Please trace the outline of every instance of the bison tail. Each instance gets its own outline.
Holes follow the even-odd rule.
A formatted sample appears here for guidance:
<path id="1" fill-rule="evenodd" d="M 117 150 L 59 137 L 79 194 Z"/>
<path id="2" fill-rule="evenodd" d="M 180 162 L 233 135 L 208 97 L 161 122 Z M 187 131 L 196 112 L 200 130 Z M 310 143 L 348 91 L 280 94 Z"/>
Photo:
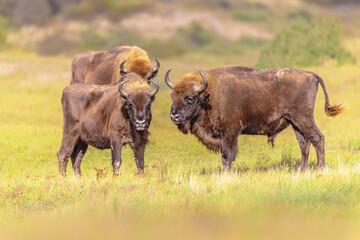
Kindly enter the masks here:
<path id="1" fill-rule="evenodd" d="M 318 75 L 314 73 L 313 74 L 318 81 L 322 87 L 324 92 L 325 98 L 325 112 L 327 116 L 329 116 L 334 117 L 342 112 L 346 109 L 346 106 L 342 104 L 335 105 L 331 105 L 326 86 L 322 78 Z"/>
<path id="2" fill-rule="evenodd" d="M 337 104 L 339 105 L 329 105 L 325 106 L 325 112 L 327 116 L 329 116 L 334 117 L 342 112 L 346 109 L 346 106 L 342 104 Z"/>

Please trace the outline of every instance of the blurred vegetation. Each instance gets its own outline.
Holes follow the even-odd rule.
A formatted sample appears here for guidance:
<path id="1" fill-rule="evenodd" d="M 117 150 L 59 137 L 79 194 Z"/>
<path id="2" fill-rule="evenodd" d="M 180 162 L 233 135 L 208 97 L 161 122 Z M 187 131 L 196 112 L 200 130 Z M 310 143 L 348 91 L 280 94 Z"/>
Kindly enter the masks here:
<path id="1" fill-rule="evenodd" d="M 63 54 L 71 56 L 78 52 L 89 50 L 110 50 L 118 46 L 127 45 L 136 45 L 148 51 L 150 55 L 160 57 L 180 56 L 190 52 L 195 52 L 220 55 L 245 53 L 262 47 L 266 42 L 265 40 L 256 38 L 246 37 L 241 38 L 235 41 L 230 41 L 219 36 L 207 29 L 197 22 L 194 22 L 186 27 L 180 28 L 174 36 L 168 39 L 150 38 L 145 38 L 138 34 L 123 28 L 119 28 L 115 33 L 104 35 L 91 30 L 82 32 L 78 40 L 71 41 L 63 37 L 60 32 L 54 32 L 53 34 L 37 44 L 37 52 L 42 55 L 54 55 Z"/>
<path id="2" fill-rule="evenodd" d="M 253 50 L 262 46 L 265 44 L 265 40 L 248 37 L 244 37 L 234 41 L 222 38 L 211 31 L 205 28 L 198 22 L 194 22 L 187 27 L 179 29 L 176 38 L 181 39 L 181 43 L 186 46 L 187 51 L 196 51 L 209 54 L 225 55 L 226 54 L 236 54 L 243 53 L 250 50 Z"/>
<path id="3" fill-rule="evenodd" d="M 261 22 L 270 20 L 275 16 L 265 5 L 261 3 L 244 2 L 232 9 L 231 14 L 232 17 L 238 20 L 248 22 Z"/>
<path id="4" fill-rule="evenodd" d="M 308 2 L 314 3 L 322 5 L 332 5 L 347 4 L 351 4 L 358 5 L 359 3 L 359 1 L 357 0 L 305 0 Z"/>
<path id="5" fill-rule="evenodd" d="M 93 19 L 95 15 L 101 14 L 105 14 L 108 18 L 114 21 L 118 20 L 131 13 L 149 6 L 150 2 L 138 0 L 127 1 L 99 0 L 90 0 L 86 1 L 83 1 L 78 4 L 74 4 L 70 6 L 65 13 L 65 16 L 70 19 L 81 20 L 89 20 Z"/>
<path id="6" fill-rule="evenodd" d="M 318 65 L 322 63 L 327 59 L 336 59 L 339 65 L 340 65 L 348 61 L 355 62 L 355 59 L 350 52 L 346 50 L 341 46 L 339 34 L 340 34 L 340 27 L 332 18 L 326 17 L 321 19 L 314 19 L 310 22 L 300 18 L 288 27 L 281 30 L 269 44 L 262 49 L 260 57 L 257 66 L 264 68 L 272 67 L 307 66 Z"/>
<path id="7" fill-rule="evenodd" d="M 15 35 L 10 42 L 16 47 L 33 50 L 42 55 L 61 55 L 72 56 L 79 52 L 89 50 L 110 50 L 117 46 L 128 45 L 136 45 L 145 49 L 153 56 L 162 57 L 171 57 L 194 53 L 199 55 L 216 56 L 221 55 L 225 56 L 250 55 L 253 59 L 248 64 L 255 64 L 261 48 L 261 55 L 258 61 L 258 67 L 285 66 L 293 65 L 302 66 L 317 65 L 329 58 L 336 58 L 340 64 L 347 61 L 354 61 L 353 56 L 341 47 L 339 38 L 340 28 L 335 22 L 329 19 L 325 20 L 316 20 L 314 12 L 309 10 L 307 3 L 290 10 L 278 9 L 265 2 L 244 0 L 245 1 L 225 0 L 195 1 L 165 0 L 160 1 L 148 0 L 131 0 L 125 1 L 103 0 L 0 0 L 0 13 L 10 21 L 6 22 L 0 18 L 0 46 L 5 47 L 6 32 L 3 26 L 19 27 L 20 32 L 25 34 Z M 178 28 L 173 36 L 150 38 L 121 25 L 120 21 L 130 15 L 141 12 L 148 13 L 154 12 L 161 5 L 167 6 L 163 9 L 177 7 L 185 9 L 208 9 L 211 14 L 219 14 L 252 27 L 261 34 L 262 30 L 267 33 L 280 32 L 270 44 L 266 39 L 245 36 L 235 40 L 231 40 L 217 34 L 215 30 L 204 26 L 199 19 L 184 27 Z M 315 2 L 335 2 L 335 0 L 318 0 Z M 295 21 L 290 27 L 282 29 L 284 25 Z M 36 26 L 26 26 L 22 29 L 22 25 L 38 25 Z"/>
<path id="8" fill-rule="evenodd" d="M 42 25 L 51 23 L 54 16 L 60 15 L 64 18 L 70 19 L 87 21 L 92 19 L 98 15 L 104 14 L 112 20 L 118 20 L 126 15 L 149 6 L 151 0 L 130 0 L 124 1 L 102 0 L 30 0 L 0 0 L 0 14 L 10 17 L 14 25 L 24 25 L 33 24 Z"/>
<path id="9" fill-rule="evenodd" d="M 4 17 L 0 16 L 0 51 L 4 49 L 8 44 L 7 43 L 7 37 L 9 29 L 8 28 L 8 21 Z"/>

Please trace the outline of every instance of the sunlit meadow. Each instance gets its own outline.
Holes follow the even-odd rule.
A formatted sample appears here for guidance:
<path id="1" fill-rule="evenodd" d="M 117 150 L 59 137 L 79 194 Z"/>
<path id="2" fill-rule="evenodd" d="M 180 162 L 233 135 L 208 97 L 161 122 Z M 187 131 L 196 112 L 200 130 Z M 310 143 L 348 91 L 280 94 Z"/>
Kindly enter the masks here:
<path id="1" fill-rule="evenodd" d="M 63 88 L 69 83 L 71 57 L 40 57 L 32 53 L 12 50 L 0 53 L 0 238 L 22 239 L 22 235 L 29 238 L 60 239 L 78 238 L 83 239 L 104 239 L 116 237 L 163 238 L 177 239 L 192 238 L 201 239 L 248 238 L 252 238 L 303 239 L 309 237 L 332 239 L 356 239 L 359 233 L 355 227 L 360 220 L 360 138 L 359 121 L 360 63 L 337 66 L 335 61 L 328 61 L 321 66 L 307 68 L 317 73 L 325 80 L 333 103 L 346 103 L 349 109 L 335 118 L 328 118 L 324 112 L 324 96 L 322 90 L 318 91 L 314 118 L 326 138 L 326 168 L 322 171 L 316 170 L 316 152 L 311 148 L 309 163 L 309 170 L 303 174 L 299 173 L 300 151 L 293 130 L 289 127 L 276 138 L 274 149 L 268 144 L 266 136 L 239 136 L 239 153 L 233 165 L 233 171 L 228 174 L 222 172 L 221 155 L 209 151 L 191 135 L 183 135 L 169 119 L 170 91 L 163 82 L 165 70 L 172 68 L 172 79 L 176 81 L 183 74 L 224 64 L 238 64 L 235 57 L 226 59 L 193 55 L 180 58 L 160 59 L 162 66 L 157 78 L 161 88 L 152 107 L 153 119 L 150 129 L 152 135 L 145 154 L 145 176 L 137 175 L 132 151 L 129 147 L 122 150 L 123 163 L 120 169 L 120 176 L 112 177 L 110 150 L 101 151 L 90 147 L 82 162 L 82 178 L 75 178 L 69 163 L 67 178 L 59 178 L 56 153 L 60 145 L 62 134 L 62 113 L 60 100 Z M 360 40 L 350 39 L 344 42 L 356 57 L 360 57 Z"/>

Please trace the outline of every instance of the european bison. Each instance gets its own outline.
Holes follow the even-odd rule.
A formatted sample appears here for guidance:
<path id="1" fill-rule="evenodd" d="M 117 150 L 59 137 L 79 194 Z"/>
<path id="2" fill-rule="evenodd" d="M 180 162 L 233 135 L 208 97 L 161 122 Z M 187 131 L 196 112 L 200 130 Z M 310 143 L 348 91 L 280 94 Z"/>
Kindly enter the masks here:
<path id="1" fill-rule="evenodd" d="M 159 86 L 154 80 L 149 81 L 155 85 L 155 89 L 151 90 L 149 84 L 143 80 L 140 76 L 134 73 L 130 73 L 123 76 L 120 82 L 115 84 L 102 86 L 85 84 L 75 84 L 68 86 L 63 90 L 62 101 L 64 126 L 63 124 L 63 139 L 58 153 L 59 169 L 61 175 L 66 175 L 66 168 L 69 157 L 71 157 L 74 172 L 75 176 L 81 176 L 80 165 L 83 157 L 89 145 L 99 149 L 104 149 L 111 148 L 113 172 L 117 176 L 121 161 L 121 147 L 129 143 L 134 152 L 138 172 L 142 174 L 144 170 L 144 153 L 145 147 L 148 142 L 149 131 L 147 129 L 149 126 L 152 118 L 151 111 L 151 105 L 155 96 L 159 89 Z"/>
<path id="2" fill-rule="evenodd" d="M 324 136 L 317 127 L 314 120 L 314 105 L 319 82 L 322 87 L 325 95 L 325 113 L 329 116 L 335 116 L 344 110 L 343 105 L 331 105 L 327 90 L 324 81 L 315 73 L 294 68 L 276 69 L 267 69 L 263 70 L 240 66 L 226 66 L 208 70 L 201 73 L 186 74 L 175 85 L 170 81 L 169 76 L 170 69 L 165 76 L 165 81 L 172 90 L 171 96 L 173 101 L 170 114 L 172 120 L 184 134 L 192 133 L 209 149 L 222 152 L 222 162 L 225 170 L 230 170 L 238 150 L 238 135 L 242 134 L 259 135 L 266 135 L 273 146 L 276 135 L 290 125 L 293 127 L 301 149 L 301 171 L 305 170 L 308 162 L 310 143 L 315 147 L 317 154 L 317 163 L 319 167 L 325 166 Z"/>
<path id="3" fill-rule="evenodd" d="M 100 85 L 109 84 L 118 82 L 122 75 L 127 73 L 134 72 L 141 76 L 145 80 L 149 80 L 155 77 L 161 64 L 154 58 L 157 64 L 155 67 L 152 67 L 147 54 L 143 49 L 135 46 L 131 47 L 127 46 L 122 46 L 106 52 L 100 51 L 88 51 L 75 55 L 72 62 L 72 78 L 69 84 L 76 83 L 90 83 Z"/>

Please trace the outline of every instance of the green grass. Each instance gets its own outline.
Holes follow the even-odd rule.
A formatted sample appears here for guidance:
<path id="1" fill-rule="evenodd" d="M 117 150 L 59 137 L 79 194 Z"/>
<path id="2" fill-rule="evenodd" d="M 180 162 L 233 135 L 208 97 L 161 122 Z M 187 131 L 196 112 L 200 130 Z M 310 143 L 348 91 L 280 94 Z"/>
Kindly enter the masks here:
<path id="1" fill-rule="evenodd" d="M 326 170 L 316 171 L 316 154 L 312 148 L 310 155 L 310 170 L 303 174 L 298 173 L 300 150 L 291 127 L 277 137 L 274 148 L 267 144 L 265 136 L 239 136 L 239 152 L 230 174 L 223 174 L 219 154 L 211 153 L 191 135 L 183 135 L 169 119 L 171 99 L 163 81 L 164 72 L 171 67 L 174 81 L 183 74 L 218 65 L 236 63 L 235 59 L 220 58 L 213 61 L 178 59 L 161 59 L 163 64 L 157 79 L 161 84 L 161 89 L 152 107 L 153 121 L 150 130 L 152 134 L 145 156 L 146 172 L 143 177 L 137 175 L 133 154 L 130 148 L 123 149 L 123 161 L 118 178 L 111 175 L 111 151 L 90 148 L 83 159 L 82 168 L 83 177 L 74 179 L 70 163 L 67 178 L 61 179 L 58 175 L 57 151 L 60 145 L 62 134 L 62 114 L 60 101 L 62 90 L 70 81 L 70 58 L 43 58 L 32 54 L 12 51 L 0 54 L 0 231 L 1 239 L 27 238 L 62 239 L 107 239 L 121 236 L 125 238 L 218 239 L 243 237 L 288 239 L 288 237 L 303 239 L 310 236 L 329 239 L 338 239 L 345 235 L 350 239 L 360 235 L 356 227 L 360 216 L 360 144 L 358 123 L 360 119 L 359 80 L 359 65 L 345 65 L 338 67 L 333 60 L 322 66 L 307 69 L 316 72 L 325 80 L 333 103 L 345 102 L 352 107 L 336 118 L 327 118 L 324 112 L 324 94 L 320 89 L 316 102 L 315 117 L 317 124 L 326 137 Z M 110 170 L 106 176 L 97 176 L 94 168 Z M 351 50 L 358 51 L 358 41 L 349 42 Z"/>

